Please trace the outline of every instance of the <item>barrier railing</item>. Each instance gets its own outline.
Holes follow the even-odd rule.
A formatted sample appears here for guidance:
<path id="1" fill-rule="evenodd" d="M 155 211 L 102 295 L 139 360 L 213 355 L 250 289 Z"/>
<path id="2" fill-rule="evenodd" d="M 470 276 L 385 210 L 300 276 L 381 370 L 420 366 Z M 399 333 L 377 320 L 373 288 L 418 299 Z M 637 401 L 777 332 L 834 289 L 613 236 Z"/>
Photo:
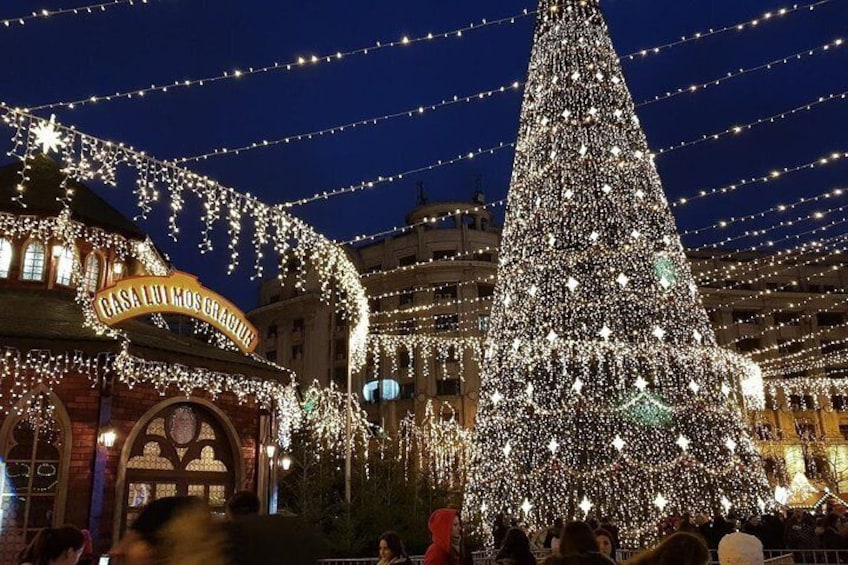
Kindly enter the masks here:
<path id="1" fill-rule="evenodd" d="M 848 565 L 848 550 L 802 549 L 777 549 L 763 551 L 768 565 Z M 356 558 L 326 559 L 318 562 L 322 565 L 375 565 L 378 560 L 375 556 L 367 558 Z M 486 552 L 477 552 L 473 554 L 473 565 L 497 565 L 493 554 Z M 625 563 L 641 550 L 619 550 L 618 555 L 618 563 Z M 410 556 L 411 565 L 423 565 L 423 556 Z M 718 565 L 717 557 L 713 551 L 711 565 Z M 536 556 L 540 563 L 544 560 L 545 554 L 537 554 Z"/>

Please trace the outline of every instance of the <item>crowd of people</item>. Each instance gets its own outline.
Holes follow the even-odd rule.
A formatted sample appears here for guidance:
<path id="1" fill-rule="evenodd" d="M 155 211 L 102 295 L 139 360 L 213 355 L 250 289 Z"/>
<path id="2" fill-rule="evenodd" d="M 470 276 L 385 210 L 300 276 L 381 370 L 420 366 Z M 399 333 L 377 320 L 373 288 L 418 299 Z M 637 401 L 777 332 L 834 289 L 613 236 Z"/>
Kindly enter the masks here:
<path id="1" fill-rule="evenodd" d="M 109 553 L 110 565 L 178 564 L 183 565 L 240 565 L 283 562 L 293 565 L 314 564 L 322 555 L 322 536 L 294 517 L 259 515 L 259 500 L 253 492 L 245 491 L 234 494 L 226 506 L 226 520 L 216 520 L 202 500 L 190 497 L 168 497 L 151 502 L 139 514 Z M 799 554 L 816 550 L 828 551 L 828 563 L 848 562 L 848 514 L 836 512 L 816 515 L 803 512 L 752 516 L 743 522 L 734 517 L 695 515 L 672 516 L 658 524 L 659 544 L 623 560 L 626 565 L 705 565 L 716 557 L 721 565 L 763 565 L 765 548 Z M 499 515 L 493 526 L 494 561 L 500 565 L 617 565 L 621 556 L 619 529 L 611 519 L 566 522 L 557 519 L 551 527 L 531 533 L 526 528 Z M 70 526 L 43 529 L 19 556 L 18 565 L 85 565 L 102 563 L 93 553 L 89 532 Z M 423 565 L 469 565 L 472 561 L 459 511 L 447 508 L 434 511 L 427 522 L 432 540 L 423 559 Z M 376 539 L 377 565 L 410 565 L 401 535 L 389 530 Z"/>

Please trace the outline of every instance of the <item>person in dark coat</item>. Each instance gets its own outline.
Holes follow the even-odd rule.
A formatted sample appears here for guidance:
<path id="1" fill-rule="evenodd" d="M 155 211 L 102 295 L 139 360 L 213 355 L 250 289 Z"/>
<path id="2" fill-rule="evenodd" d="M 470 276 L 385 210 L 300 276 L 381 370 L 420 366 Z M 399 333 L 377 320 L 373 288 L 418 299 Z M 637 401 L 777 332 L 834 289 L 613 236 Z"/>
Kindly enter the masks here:
<path id="1" fill-rule="evenodd" d="M 505 522 L 505 516 L 503 513 L 499 513 L 495 519 L 492 532 L 495 549 L 499 549 L 502 545 L 507 532 L 508 528 Z"/>
<path id="2" fill-rule="evenodd" d="M 627 562 L 627 565 L 707 565 L 710 560 L 710 553 L 706 543 L 700 535 L 687 532 L 676 532 L 666 538 L 658 545 L 651 549 L 646 550 Z"/>
<path id="3" fill-rule="evenodd" d="M 378 539 L 379 560 L 377 565 L 408 565 L 410 562 L 402 540 L 399 534 L 393 531 L 386 531 Z"/>
<path id="4" fill-rule="evenodd" d="M 550 556 L 544 561 L 544 565 L 614 565 L 613 561 L 600 553 L 597 539 L 593 530 L 586 522 L 570 521 L 564 527 L 560 539 L 559 554 Z"/>
<path id="5" fill-rule="evenodd" d="M 508 530 L 503 543 L 495 559 L 497 563 L 504 565 L 536 565 L 536 560 L 530 548 L 530 543 L 526 534 L 520 528 L 512 528 Z"/>

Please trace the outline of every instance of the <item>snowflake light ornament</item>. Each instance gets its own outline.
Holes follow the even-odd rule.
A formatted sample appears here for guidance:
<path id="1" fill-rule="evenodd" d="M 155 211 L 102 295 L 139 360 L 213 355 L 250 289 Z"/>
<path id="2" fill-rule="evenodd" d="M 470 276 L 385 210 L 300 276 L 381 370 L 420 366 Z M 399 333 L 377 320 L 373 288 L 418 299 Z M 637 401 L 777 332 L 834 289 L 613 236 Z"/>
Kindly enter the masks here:
<path id="1" fill-rule="evenodd" d="M 57 129 L 55 121 L 55 115 L 51 114 L 49 121 L 42 120 L 34 127 L 32 131 L 35 137 L 35 144 L 41 146 L 42 153 L 47 154 L 51 152 L 59 152 L 59 148 L 64 146 L 65 143 L 59 130 Z"/>

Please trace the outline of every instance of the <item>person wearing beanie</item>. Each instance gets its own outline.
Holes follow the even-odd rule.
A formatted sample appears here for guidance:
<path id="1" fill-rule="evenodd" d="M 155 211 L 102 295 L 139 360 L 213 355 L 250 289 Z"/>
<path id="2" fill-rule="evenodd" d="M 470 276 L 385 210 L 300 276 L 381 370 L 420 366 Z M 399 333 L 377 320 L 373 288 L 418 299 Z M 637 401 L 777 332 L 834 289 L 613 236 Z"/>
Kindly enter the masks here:
<path id="1" fill-rule="evenodd" d="M 764 556 L 762 543 L 758 538 L 752 535 L 737 532 L 725 535 L 720 541 L 718 547 L 718 555 L 720 565 L 764 565 Z"/>

